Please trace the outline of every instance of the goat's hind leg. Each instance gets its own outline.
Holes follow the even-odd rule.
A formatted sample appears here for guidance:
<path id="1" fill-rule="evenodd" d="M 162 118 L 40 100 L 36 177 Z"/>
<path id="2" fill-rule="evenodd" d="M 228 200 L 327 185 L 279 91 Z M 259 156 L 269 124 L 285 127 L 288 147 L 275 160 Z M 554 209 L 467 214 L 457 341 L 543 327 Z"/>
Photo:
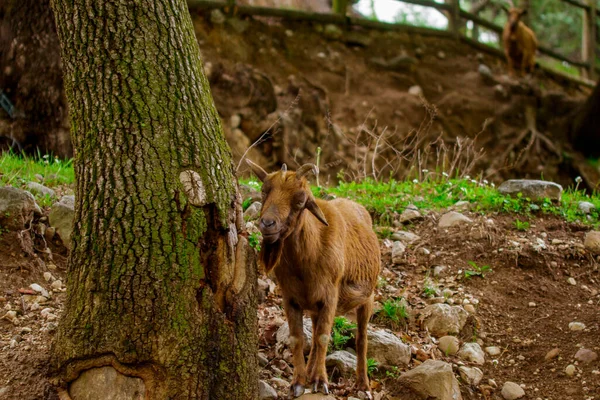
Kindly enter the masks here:
<path id="1" fill-rule="evenodd" d="M 370 387 L 367 371 L 367 342 L 368 344 L 367 331 L 368 323 L 372 314 L 374 297 L 372 294 L 366 303 L 357 308 L 357 337 L 356 341 L 357 353 L 357 380 L 356 387 L 358 390 L 366 392 L 369 399 L 371 398 Z"/>
<path id="2" fill-rule="evenodd" d="M 290 334 L 289 339 L 289 343 L 292 353 L 294 371 L 290 391 L 289 397 L 293 398 L 301 396 L 304 392 L 306 383 L 306 368 L 303 350 L 304 346 L 303 319 L 303 311 L 298 305 L 288 300 L 284 300 L 284 306 L 288 321 Z"/>

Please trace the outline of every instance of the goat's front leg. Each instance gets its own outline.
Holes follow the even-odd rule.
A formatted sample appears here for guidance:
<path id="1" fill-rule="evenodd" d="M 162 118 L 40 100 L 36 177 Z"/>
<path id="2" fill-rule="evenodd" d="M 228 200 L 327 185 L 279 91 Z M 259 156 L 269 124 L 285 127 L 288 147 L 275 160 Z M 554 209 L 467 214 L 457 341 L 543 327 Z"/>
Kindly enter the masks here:
<path id="1" fill-rule="evenodd" d="M 367 398 L 371 399 L 369 379 L 368 380 L 367 361 L 367 341 L 368 343 L 367 331 L 368 323 L 372 313 L 374 298 L 372 294 L 366 303 L 358 307 L 357 312 L 357 320 L 358 324 L 356 344 L 357 344 L 357 389 L 367 393 Z"/>
<path id="2" fill-rule="evenodd" d="M 312 391 L 316 392 L 321 389 L 324 394 L 328 394 L 328 380 L 325 363 L 326 355 L 337 304 L 337 293 L 329 298 L 318 311 L 317 314 L 313 337 L 315 344 L 311 356 L 311 372 L 309 379 L 313 386 Z"/>
<path id="3" fill-rule="evenodd" d="M 288 321 L 290 334 L 289 339 L 289 345 L 291 349 L 294 369 L 293 373 L 293 377 L 290 389 L 290 398 L 299 397 L 304 393 L 306 382 L 306 368 L 303 350 L 304 346 L 303 319 L 303 312 L 299 305 L 288 299 L 284 299 L 284 307 Z"/>

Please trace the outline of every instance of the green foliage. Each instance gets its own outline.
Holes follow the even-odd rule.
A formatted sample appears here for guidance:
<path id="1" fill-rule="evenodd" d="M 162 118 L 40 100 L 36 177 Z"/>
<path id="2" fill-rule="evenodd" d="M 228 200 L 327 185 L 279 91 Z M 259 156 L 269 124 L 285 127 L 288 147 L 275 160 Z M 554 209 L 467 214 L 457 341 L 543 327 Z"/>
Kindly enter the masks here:
<path id="1" fill-rule="evenodd" d="M 473 261 L 468 261 L 468 263 L 472 268 L 473 266 L 473 270 L 465 270 L 465 275 L 464 275 L 466 279 L 470 279 L 472 276 L 476 276 L 485 277 L 485 274 L 492 271 L 491 267 L 487 265 L 480 266 L 476 263 Z"/>
<path id="2" fill-rule="evenodd" d="M 248 208 L 253 202 L 252 198 L 250 197 L 244 200 L 242 204 L 243 211 L 246 211 Z"/>
<path id="3" fill-rule="evenodd" d="M 530 227 L 530 223 L 527 221 L 522 221 L 519 219 L 515 219 L 514 224 L 515 228 L 520 231 L 527 231 Z"/>
<path id="4" fill-rule="evenodd" d="M 437 290 L 436 286 L 428 279 L 425 279 L 423 286 L 422 292 L 425 297 L 435 297 Z"/>
<path id="5" fill-rule="evenodd" d="M 367 373 L 369 377 L 373 377 L 371 376 L 378 370 L 378 366 L 379 364 L 376 360 L 372 358 L 368 358 L 367 361 Z"/>
<path id="6" fill-rule="evenodd" d="M 339 350 L 343 350 L 350 339 L 354 337 L 352 331 L 352 330 L 356 329 L 356 324 L 352 323 L 342 316 L 338 316 L 334 318 L 332 330 L 331 340 L 329 346 L 331 351 Z"/>
<path id="7" fill-rule="evenodd" d="M 50 187 L 61 185 L 72 185 L 74 182 L 74 171 L 72 165 L 72 160 L 61 160 L 50 155 L 39 155 L 32 157 L 25 155 L 17 155 L 10 152 L 5 152 L 0 154 L 0 186 L 11 186 L 20 187 L 31 181 L 37 182 L 36 175 L 40 175 L 44 178 L 43 185 Z"/>
<path id="8" fill-rule="evenodd" d="M 250 247 L 251 247 L 257 251 L 261 251 L 261 240 L 262 236 L 260 232 L 254 232 L 249 235 L 248 240 Z"/>
<path id="9" fill-rule="evenodd" d="M 382 308 L 378 312 L 378 316 L 381 321 L 389 325 L 393 329 L 399 329 L 406 326 L 409 318 L 409 314 L 406 306 L 406 302 L 401 298 L 389 298 L 382 304 Z"/>
<path id="10" fill-rule="evenodd" d="M 386 377 L 388 378 L 395 379 L 399 377 L 401 373 L 401 372 L 397 366 L 393 366 L 386 370 Z"/>

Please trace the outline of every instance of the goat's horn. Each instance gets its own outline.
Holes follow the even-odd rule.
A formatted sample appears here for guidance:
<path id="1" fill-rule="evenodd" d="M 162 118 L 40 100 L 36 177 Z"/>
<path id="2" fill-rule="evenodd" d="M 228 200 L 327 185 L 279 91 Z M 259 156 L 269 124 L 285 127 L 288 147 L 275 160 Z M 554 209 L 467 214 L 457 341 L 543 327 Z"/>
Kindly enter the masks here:
<path id="1" fill-rule="evenodd" d="M 309 173 L 311 173 L 315 175 L 316 176 L 319 172 L 318 168 L 315 164 L 307 163 L 298 168 L 296 172 L 296 179 L 300 179 Z"/>
<path id="2" fill-rule="evenodd" d="M 283 172 L 287 172 L 287 166 L 284 162 L 281 167 L 281 171 Z"/>

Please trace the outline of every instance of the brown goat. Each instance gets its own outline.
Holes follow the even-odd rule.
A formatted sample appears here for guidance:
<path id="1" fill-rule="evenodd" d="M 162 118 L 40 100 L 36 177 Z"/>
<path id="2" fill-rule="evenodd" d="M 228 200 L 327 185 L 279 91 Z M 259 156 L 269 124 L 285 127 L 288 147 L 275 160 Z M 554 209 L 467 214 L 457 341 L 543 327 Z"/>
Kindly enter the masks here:
<path id="1" fill-rule="evenodd" d="M 290 329 L 289 343 L 293 354 L 294 373 L 289 397 L 297 397 L 303 394 L 305 385 L 312 383 L 313 392 L 321 389 L 323 393 L 328 393 L 328 380 L 325 365 L 325 359 L 334 317 L 357 308 L 357 389 L 364 391 L 370 396 L 370 388 L 367 373 L 367 325 L 372 313 L 374 292 L 380 268 L 380 254 L 378 240 L 373 230 L 371 217 L 363 206 L 344 198 L 326 201 L 314 197 L 305 176 L 309 173 L 318 174 L 317 167 L 307 163 L 295 172 L 288 172 L 285 166 L 279 171 L 268 174 L 259 166 L 247 160 L 252 170 L 262 182 L 263 204 L 259 221 L 259 228 L 263 236 L 263 240 L 259 257 L 267 273 L 273 269 L 283 296 L 283 303 Z M 313 339 L 307 365 L 304 358 L 303 314 L 306 310 L 313 322 Z"/>
<path id="2" fill-rule="evenodd" d="M 521 75 L 533 72 L 535 65 L 535 56 L 538 45 L 536 37 L 532 30 L 528 27 L 520 20 L 522 16 L 526 14 L 528 11 L 513 7 L 507 10 L 508 20 L 504 27 L 502 38 L 503 38 L 504 51 L 508 62 L 509 74 L 515 76 L 515 69 L 519 71 Z"/>

